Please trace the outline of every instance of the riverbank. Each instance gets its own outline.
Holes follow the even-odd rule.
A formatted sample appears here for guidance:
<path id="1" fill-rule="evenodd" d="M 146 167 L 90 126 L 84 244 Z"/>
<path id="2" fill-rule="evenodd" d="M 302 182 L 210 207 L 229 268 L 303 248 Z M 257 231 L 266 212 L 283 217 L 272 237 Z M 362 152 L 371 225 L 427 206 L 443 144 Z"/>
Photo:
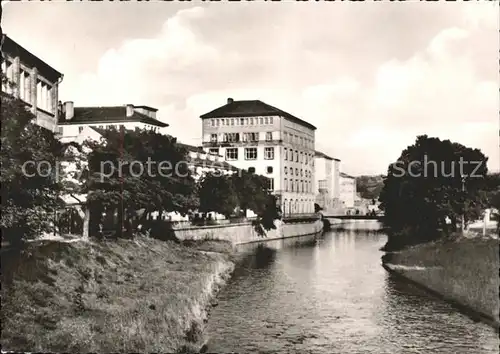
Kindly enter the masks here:
<path id="1" fill-rule="evenodd" d="M 2 328 L 1 343 L 3 350 L 41 352 L 197 352 L 201 344 L 203 328 L 207 318 L 207 310 L 219 289 L 230 276 L 234 268 L 234 258 L 231 245 L 226 242 L 192 242 L 185 245 L 145 238 L 135 240 L 120 240 L 101 243 L 48 241 L 32 246 L 21 255 L 9 254 L 2 255 Z"/>
<path id="2" fill-rule="evenodd" d="M 463 238 L 453 241 L 440 241 L 413 246 L 397 252 L 387 253 L 382 260 L 385 269 L 403 277 L 427 289 L 453 304 L 472 317 L 481 320 L 498 329 L 499 323 L 499 285 L 498 270 L 499 258 L 498 239 L 474 238 L 470 239 Z"/>

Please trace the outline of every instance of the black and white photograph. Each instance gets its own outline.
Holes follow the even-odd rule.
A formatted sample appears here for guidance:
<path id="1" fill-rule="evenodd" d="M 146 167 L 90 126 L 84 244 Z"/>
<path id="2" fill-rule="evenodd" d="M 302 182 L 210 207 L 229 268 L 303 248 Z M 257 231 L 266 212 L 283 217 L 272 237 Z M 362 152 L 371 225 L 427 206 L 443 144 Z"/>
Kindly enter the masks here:
<path id="1" fill-rule="evenodd" d="M 1 0 L 1 10 L 1 316 L 0 353 L 186 353 L 349 354 L 499 354 L 500 275 L 500 6 L 498 1 L 168 0 L 123 1 Z"/>

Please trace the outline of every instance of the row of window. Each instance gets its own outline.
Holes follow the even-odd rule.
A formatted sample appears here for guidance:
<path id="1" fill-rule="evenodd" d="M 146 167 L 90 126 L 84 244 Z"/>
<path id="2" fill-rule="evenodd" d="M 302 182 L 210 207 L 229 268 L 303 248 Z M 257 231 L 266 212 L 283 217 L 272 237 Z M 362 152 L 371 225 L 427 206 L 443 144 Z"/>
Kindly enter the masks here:
<path id="1" fill-rule="evenodd" d="M 300 169 L 300 177 L 304 177 L 304 174 L 306 178 L 311 178 L 312 176 L 312 175 L 311 171 Z M 290 171 L 290 175 L 294 176 L 294 169 L 290 167 L 290 169 L 287 169 L 289 168 L 285 166 L 284 169 L 284 173 L 287 174 L 288 174 L 288 170 Z M 297 168 L 295 168 L 295 176 L 299 176 L 299 169 Z"/>
<path id="2" fill-rule="evenodd" d="M 284 148 L 284 160 L 287 161 L 297 162 L 305 164 L 311 164 L 311 166 L 314 166 L 314 158 L 313 154 L 308 153 L 304 152 L 299 152 L 298 150 L 294 150 L 286 148 Z"/>
<path id="3" fill-rule="evenodd" d="M 283 208 L 283 212 L 286 214 L 308 212 L 313 212 L 314 210 L 314 203 L 312 199 L 295 199 L 297 200 L 292 199 L 289 201 L 286 199 L 284 199 Z"/>
<path id="4" fill-rule="evenodd" d="M 273 125 L 273 117 L 250 117 L 248 118 L 225 118 L 211 119 L 211 127 L 220 126 L 238 126 L 261 125 Z"/>
<path id="5" fill-rule="evenodd" d="M 244 160 L 258 160 L 258 152 L 257 148 L 244 148 Z M 238 160 L 239 156 L 238 155 L 238 148 L 227 148 L 225 152 L 225 159 L 229 161 L 233 161 Z M 273 160 L 275 156 L 274 151 L 274 147 L 264 147 L 264 160 Z M 208 151 L 213 154 L 219 154 L 219 148 L 212 148 Z"/>
<path id="6" fill-rule="evenodd" d="M 259 132 L 249 132 L 247 133 L 241 133 L 241 141 L 246 142 L 259 142 Z M 240 133 L 223 133 L 223 142 L 228 142 L 232 143 L 236 142 L 240 142 Z M 218 134 L 211 134 L 210 138 L 210 142 L 214 143 L 218 142 Z M 273 141 L 272 132 L 266 132 L 265 141 Z"/>
<path id="7" fill-rule="evenodd" d="M 308 193 L 312 193 L 312 182 L 310 181 L 302 180 L 294 179 L 296 180 L 284 178 L 284 189 L 286 192 L 291 191 L 291 192 Z"/>
<path id="8" fill-rule="evenodd" d="M 295 134 L 290 133 L 286 132 L 283 132 L 283 141 L 292 144 L 296 144 L 302 146 L 306 148 L 313 149 L 314 147 L 314 142 L 312 138 L 306 137 L 301 137 Z"/>

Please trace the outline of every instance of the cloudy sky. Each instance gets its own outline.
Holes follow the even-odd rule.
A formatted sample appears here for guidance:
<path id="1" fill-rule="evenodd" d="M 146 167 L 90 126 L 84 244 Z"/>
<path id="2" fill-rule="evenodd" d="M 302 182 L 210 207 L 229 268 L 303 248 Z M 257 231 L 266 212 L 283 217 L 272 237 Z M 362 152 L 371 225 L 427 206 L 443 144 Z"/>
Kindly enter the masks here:
<path id="1" fill-rule="evenodd" d="M 4 32 L 64 74 L 59 98 L 74 101 L 76 106 L 88 105 L 143 104 L 159 108 L 159 117 L 170 125 L 169 132 L 187 143 L 199 144 L 201 135 L 200 115 L 225 104 L 227 98 L 242 99 L 259 99 L 317 125 L 316 148 L 342 160 L 342 170 L 355 175 L 385 173 L 389 163 L 396 160 L 402 149 L 413 143 L 417 135 L 424 133 L 479 148 L 490 158 L 489 169 L 498 170 L 500 165 L 499 140 L 498 2 L 414 3 L 371 2 L 357 3 L 208 3 L 153 2 L 149 3 L 23 2 L 4 5 L 2 27 Z"/>

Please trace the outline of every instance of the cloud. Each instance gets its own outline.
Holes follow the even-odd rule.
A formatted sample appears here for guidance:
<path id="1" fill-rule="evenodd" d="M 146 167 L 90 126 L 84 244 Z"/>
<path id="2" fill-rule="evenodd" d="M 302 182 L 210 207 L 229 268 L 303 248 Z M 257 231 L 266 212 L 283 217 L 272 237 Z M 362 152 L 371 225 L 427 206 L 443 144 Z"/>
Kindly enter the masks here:
<path id="1" fill-rule="evenodd" d="M 65 78 L 64 95 L 74 100 L 76 105 L 146 104 L 159 108 L 159 116 L 170 124 L 169 131 L 187 143 L 199 143 L 201 136 L 200 115 L 225 103 L 228 96 L 237 99 L 260 99 L 300 117 L 317 126 L 316 139 L 318 149 L 342 159 L 344 170 L 352 174 L 385 172 L 388 164 L 398 157 L 402 149 L 414 142 L 416 135 L 425 133 L 480 147 L 490 158 L 490 168 L 499 169 L 498 140 L 498 118 L 497 13 L 490 4 L 459 7 L 442 7 L 441 18 L 425 7 L 412 5 L 414 12 L 393 9 L 390 18 L 383 19 L 381 11 L 372 7 L 361 14 L 363 21 L 353 21 L 357 14 L 343 9 L 342 15 L 324 10 L 304 9 L 287 5 L 280 13 L 271 7 L 253 6 L 238 10 L 234 7 L 195 7 L 180 10 L 166 18 L 156 35 L 143 38 L 129 38 L 103 53 L 98 61 L 97 70 L 86 72 L 70 79 Z M 382 21 L 397 23 L 397 30 Z"/>

